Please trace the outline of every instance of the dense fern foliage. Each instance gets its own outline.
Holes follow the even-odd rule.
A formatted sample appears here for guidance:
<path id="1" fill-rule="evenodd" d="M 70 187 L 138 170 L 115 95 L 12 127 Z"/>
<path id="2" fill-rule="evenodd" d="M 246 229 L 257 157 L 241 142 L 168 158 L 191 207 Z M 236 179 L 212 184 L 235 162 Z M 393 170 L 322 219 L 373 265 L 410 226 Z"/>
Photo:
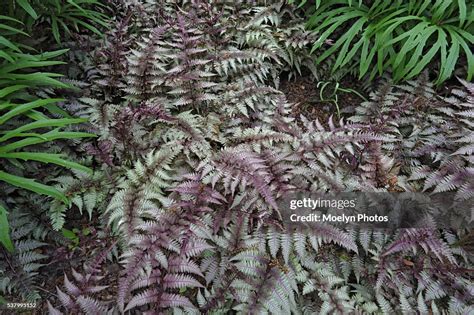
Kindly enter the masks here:
<path id="1" fill-rule="evenodd" d="M 209 313 L 278 314 L 413 313 L 472 313 L 472 256 L 465 241 L 469 231 L 428 228 L 390 230 L 342 228 L 320 223 L 308 232 L 286 230 L 282 224 L 282 202 L 290 193 L 353 192 L 455 192 L 457 202 L 474 199 L 473 162 L 473 129 L 474 86 L 465 80 L 445 96 L 438 95 L 427 74 L 397 86 L 388 78 L 381 78 L 368 100 L 345 110 L 344 118 L 325 121 L 294 114 L 293 105 L 281 89 L 281 81 L 305 75 L 316 83 L 326 73 L 310 53 L 313 42 L 326 39 L 306 29 L 295 8 L 287 3 L 257 4 L 229 1 L 109 1 L 116 16 L 100 45 L 88 52 L 90 66 L 76 84 L 83 88 L 61 105 L 70 114 L 90 120 L 89 131 L 98 135 L 70 146 L 85 157 L 80 162 L 94 169 L 92 174 L 80 172 L 54 174 L 48 177 L 69 202 L 32 200 L 21 193 L 7 201 L 20 207 L 9 214 L 15 253 L 0 255 L 0 289 L 6 294 L 19 291 L 30 300 L 39 300 L 38 277 L 49 257 L 40 250 L 48 244 L 65 243 L 64 237 L 80 241 L 80 233 L 69 230 L 67 217 L 78 212 L 97 223 L 99 231 L 92 235 L 102 243 L 85 252 L 84 263 L 65 271 L 64 280 L 48 298 L 47 307 L 50 314 L 116 314 Z M 24 211 L 29 203 L 38 205 L 34 211 Z M 117 264 L 116 282 L 109 266 Z"/>

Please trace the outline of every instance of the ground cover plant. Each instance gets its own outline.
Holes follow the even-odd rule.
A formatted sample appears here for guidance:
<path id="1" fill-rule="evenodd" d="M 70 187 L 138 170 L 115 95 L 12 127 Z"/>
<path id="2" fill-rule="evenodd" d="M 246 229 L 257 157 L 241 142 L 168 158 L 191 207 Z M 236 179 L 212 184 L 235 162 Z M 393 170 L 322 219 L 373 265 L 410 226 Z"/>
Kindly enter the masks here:
<path id="1" fill-rule="evenodd" d="M 0 311 L 46 314 L 270 314 L 337 314 L 358 313 L 381 314 L 468 314 L 473 312 L 472 231 L 470 224 L 457 229 L 421 228 L 380 229 L 339 227 L 320 223 L 308 232 L 286 230 L 282 225 L 282 201 L 290 193 L 353 192 L 395 192 L 452 193 L 456 202 L 471 202 L 474 197 L 474 162 L 472 56 L 474 11 L 470 1 L 274 1 L 270 2 L 113 0 L 28 1 L 8 0 L 0 20 L 0 238 Z"/>
<path id="2" fill-rule="evenodd" d="M 358 64 L 359 79 L 369 72 L 373 78 L 378 72 L 379 76 L 389 67 L 392 71 L 394 80 L 411 79 L 419 75 L 429 63 L 439 61 L 436 83 L 441 83 L 452 76 L 459 58 L 463 53 L 467 61 L 467 77 L 470 81 L 474 73 L 474 56 L 471 49 L 474 42 L 473 32 L 472 5 L 469 1 L 363 1 L 316 1 L 316 5 L 308 21 L 308 26 L 321 33 L 312 50 L 320 49 L 324 44 L 325 40 L 329 38 L 345 24 L 344 34 L 317 58 L 318 63 L 331 56 L 338 55 L 333 66 L 336 70 L 352 63 Z"/>

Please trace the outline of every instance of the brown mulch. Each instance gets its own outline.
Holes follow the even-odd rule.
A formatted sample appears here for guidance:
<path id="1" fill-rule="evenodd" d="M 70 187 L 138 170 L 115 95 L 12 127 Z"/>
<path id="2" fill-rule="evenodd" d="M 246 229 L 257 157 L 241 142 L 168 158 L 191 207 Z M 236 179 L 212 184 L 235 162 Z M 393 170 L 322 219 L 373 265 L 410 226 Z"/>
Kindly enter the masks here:
<path id="1" fill-rule="evenodd" d="M 322 101 L 320 95 L 320 90 L 317 86 L 317 82 L 312 80 L 310 76 L 304 75 L 288 80 L 282 80 L 280 86 L 280 90 L 285 93 L 288 101 L 293 104 L 293 110 L 291 115 L 297 119 L 301 114 L 310 120 L 314 120 L 318 119 L 324 126 L 332 115 L 334 119 L 338 119 L 336 106 L 332 102 L 326 101 Z M 342 118 L 353 110 L 353 108 L 364 101 L 357 94 L 338 91 L 338 103 Z M 348 89 L 352 89 L 358 92 L 368 99 L 368 94 L 362 89 L 362 82 L 348 75 L 339 82 L 341 88 Z M 323 97 L 329 98 L 325 94 L 330 93 L 335 83 L 333 82 L 323 92 Z"/>

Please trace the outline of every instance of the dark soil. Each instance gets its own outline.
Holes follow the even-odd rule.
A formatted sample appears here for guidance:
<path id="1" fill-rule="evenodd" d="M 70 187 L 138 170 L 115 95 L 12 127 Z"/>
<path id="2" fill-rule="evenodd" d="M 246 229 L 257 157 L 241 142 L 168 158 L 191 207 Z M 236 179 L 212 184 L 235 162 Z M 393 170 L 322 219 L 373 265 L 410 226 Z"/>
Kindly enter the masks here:
<path id="1" fill-rule="evenodd" d="M 322 92 L 323 100 L 321 98 L 321 85 L 318 89 L 317 83 L 308 76 L 303 75 L 290 80 L 281 80 L 280 90 L 284 92 L 289 102 L 293 104 L 292 116 L 296 118 L 302 115 L 311 120 L 318 120 L 325 126 L 332 115 L 334 119 L 338 119 L 337 109 L 335 105 L 331 100 L 335 100 L 333 93 L 336 82 L 330 82 Z M 361 97 L 351 92 L 337 91 L 337 103 L 339 107 L 341 118 L 352 112 L 354 107 L 364 101 Z M 362 82 L 350 76 L 345 76 L 339 83 L 339 88 L 355 90 L 367 99 L 369 94 L 362 88 Z"/>

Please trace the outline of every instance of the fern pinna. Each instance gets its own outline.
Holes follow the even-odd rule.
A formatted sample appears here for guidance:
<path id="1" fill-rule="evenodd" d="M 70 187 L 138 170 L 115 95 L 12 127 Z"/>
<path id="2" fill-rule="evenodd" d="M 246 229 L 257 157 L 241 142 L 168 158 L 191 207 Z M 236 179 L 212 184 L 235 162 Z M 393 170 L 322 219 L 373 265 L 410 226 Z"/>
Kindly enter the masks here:
<path id="1" fill-rule="evenodd" d="M 307 233 L 282 230 L 281 203 L 286 194 L 353 191 L 456 191 L 459 199 L 472 197 L 472 85 L 467 83 L 449 98 L 437 97 L 426 76 L 398 87 L 384 81 L 369 100 L 356 107 L 348 119 L 320 121 L 292 115 L 292 106 L 278 86 L 281 73 L 293 77 L 304 71 L 316 78 L 319 70 L 309 57 L 309 46 L 318 35 L 305 30 L 293 7 L 283 2 L 262 6 L 245 2 L 196 0 L 179 2 L 139 1 L 115 1 L 122 12 L 104 42 L 106 47 L 98 47 L 97 71 L 90 79 L 92 87 L 78 101 L 81 114 L 88 117 L 99 138 L 85 144 L 84 148 L 100 166 L 88 179 L 79 175 L 57 178 L 57 188 L 71 195 L 73 207 L 98 215 L 118 239 L 106 259 L 117 260 L 121 268 L 117 285 L 104 289 L 105 257 L 91 258 L 84 268 L 76 268 L 65 277 L 65 289 L 59 288 L 49 307 L 51 313 L 124 313 L 128 314 L 183 313 L 276 313 L 358 313 L 461 312 L 472 312 L 472 287 L 468 275 L 472 261 L 467 251 L 457 243 L 466 231 L 440 231 L 436 229 L 391 231 L 344 229 L 322 224 Z M 55 207 L 50 210 L 57 218 L 54 227 L 60 229 L 67 206 Z M 117 300 L 104 302 L 97 293 L 111 289 Z"/>

